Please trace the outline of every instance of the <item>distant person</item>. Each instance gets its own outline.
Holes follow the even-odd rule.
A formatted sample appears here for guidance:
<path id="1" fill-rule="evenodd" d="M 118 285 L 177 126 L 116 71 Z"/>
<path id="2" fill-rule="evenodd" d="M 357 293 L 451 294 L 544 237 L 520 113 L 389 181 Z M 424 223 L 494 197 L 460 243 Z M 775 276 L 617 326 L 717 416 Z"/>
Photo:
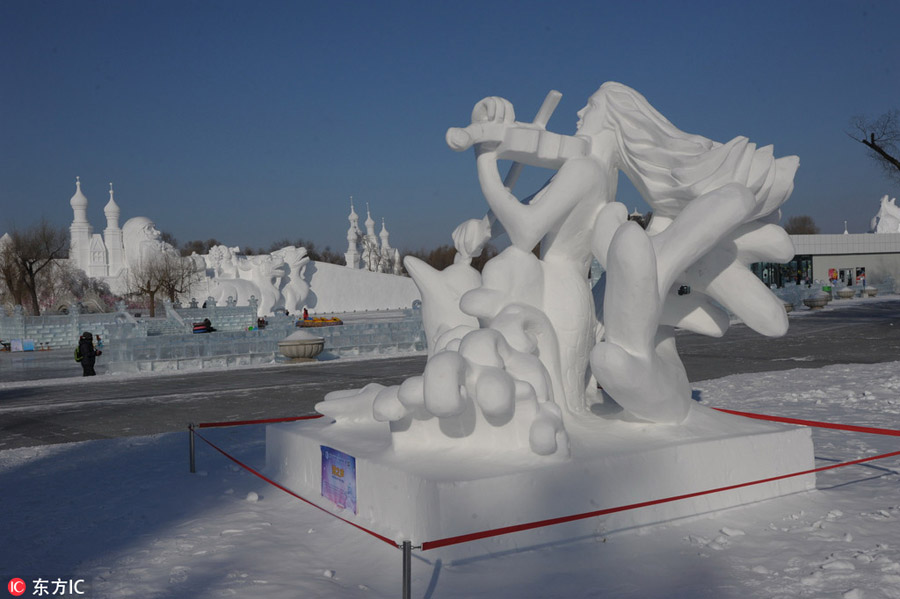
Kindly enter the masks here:
<path id="1" fill-rule="evenodd" d="M 304 308 L 303 311 L 302 316 L 303 320 L 310 320 L 307 308 Z"/>
<path id="2" fill-rule="evenodd" d="M 102 354 L 102 350 L 95 350 L 93 343 L 93 335 L 89 332 L 84 332 L 80 339 L 76 350 L 75 359 L 82 365 L 83 371 L 83 376 L 92 376 L 96 375 L 94 368 L 96 357 Z"/>
<path id="3" fill-rule="evenodd" d="M 206 332 L 213 332 L 217 330 L 213 327 L 209 318 L 205 318 L 203 322 L 206 328 Z"/>

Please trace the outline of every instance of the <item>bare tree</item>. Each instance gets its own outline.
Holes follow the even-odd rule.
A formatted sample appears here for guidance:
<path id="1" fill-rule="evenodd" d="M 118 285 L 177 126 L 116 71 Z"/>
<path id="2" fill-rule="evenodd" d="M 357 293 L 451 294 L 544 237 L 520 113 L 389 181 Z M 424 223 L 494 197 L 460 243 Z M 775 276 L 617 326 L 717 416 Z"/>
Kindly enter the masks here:
<path id="1" fill-rule="evenodd" d="M 167 243 L 176 249 L 178 247 L 178 243 L 176 238 L 170 232 L 166 231 L 160 231 L 160 241 Z"/>
<path id="2" fill-rule="evenodd" d="M 363 235 L 360 239 L 360 243 L 363 249 L 362 255 L 365 262 L 366 260 L 365 269 L 375 273 L 378 269 L 378 265 L 382 260 L 382 252 L 376 241 L 373 240 L 367 236 Z"/>
<path id="3" fill-rule="evenodd" d="M 850 121 L 854 132 L 848 132 L 849 136 L 869 148 L 871 157 L 883 167 L 888 177 L 900 183 L 900 111 L 893 109 L 872 120 L 862 116 L 855 117 Z"/>
<path id="4" fill-rule="evenodd" d="M 179 295 L 188 291 L 192 282 L 199 274 L 195 264 L 190 258 L 182 257 L 167 252 L 150 257 L 141 262 L 140 266 L 131 268 L 128 273 L 127 284 L 128 293 L 133 296 L 144 297 L 148 300 L 150 318 L 155 316 L 157 299 L 163 296 L 174 302 Z"/>
<path id="5" fill-rule="evenodd" d="M 162 256 L 161 265 L 163 273 L 162 280 L 162 291 L 171 302 L 176 302 L 179 296 L 190 291 L 192 285 L 200 279 L 200 274 L 203 269 L 189 257 L 182 257 L 167 253 Z"/>
<path id="6" fill-rule="evenodd" d="M 157 296 L 161 293 L 162 287 L 162 281 L 160 275 L 160 269 L 156 266 L 156 261 L 150 260 L 144 262 L 138 267 L 130 267 L 127 277 L 127 290 L 129 295 L 139 297 L 146 297 L 148 301 L 150 317 L 155 317 L 155 308 Z"/>
<path id="7" fill-rule="evenodd" d="M 0 243 L 0 295 L 2 295 L 4 304 L 11 308 L 12 306 L 24 304 L 25 290 L 22 280 L 17 261 L 15 260 L 9 243 Z"/>
<path id="8" fill-rule="evenodd" d="M 790 217 L 784 226 L 784 230 L 789 234 L 795 235 L 808 234 L 817 234 L 821 231 L 814 221 L 813 218 L 807 215 L 798 215 Z"/>
<path id="9" fill-rule="evenodd" d="M 42 312 L 54 311 L 80 298 L 76 294 L 72 284 L 73 275 L 76 269 L 66 261 L 54 261 L 40 272 L 37 278 L 38 298 Z"/>
<path id="10" fill-rule="evenodd" d="M 31 312 L 35 315 L 41 314 L 38 296 L 38 274 L 55 261 L 66 257 L 68 249 L 68 235 L 65 228 L 55 228 L 42 218 L 39 223 L 23 231 L 13 228 L 2 250 L 2 264 L 0 274 L 15 302 L 25 305 L 26 301 L 31 304 Z"/>

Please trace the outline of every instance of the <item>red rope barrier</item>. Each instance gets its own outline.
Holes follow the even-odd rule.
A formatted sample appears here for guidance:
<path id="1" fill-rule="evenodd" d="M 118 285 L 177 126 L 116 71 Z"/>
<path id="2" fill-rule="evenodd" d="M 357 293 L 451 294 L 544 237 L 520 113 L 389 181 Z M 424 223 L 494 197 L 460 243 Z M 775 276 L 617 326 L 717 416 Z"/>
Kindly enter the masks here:
<path id="1" fill-rule="evenodd" d="M 599 516 L 666 503 L 761 484 L 814 473 L 850 465 L 872 461 L 900 455 L 900 450 L 889 453 L 860 459 L 789 474 L 697 492 L 599 510 L 586 513 L 544 520 L 462 535 L 422 543 L 422 551 L 497 536 Z"/>
<path id="2" fill-rule="evenodd" d="M 783 475 L 701 491 L 571 515 L 465 534 L 422 543 L 422 551 L 493 537 L 636 509 L 742 488 L 869 462 L 900 455 L 900 450 L 878 455 Z M 900 430 L 845 425 L 743 412 L 721 408 L 713 408 L 722 412 L 757 419 L 806 426 L 890 436 L 900 436 Z M 231 456 L 198 433 L 194 434 L 227 458 L 256 476 L 296 498 L 342 521 L 395 547 L 401 547 L 398 543 L 335 514 L 288 489 Z M 293 421 L 319 418 L 323 415 L 317 415 L 278 419 L 198 424 L 198 428 Z"/>
<path id="3" fill-rule="evenodd" d="M 858 459 L 795 473 L 687 494 L 599 510 L 586 513 L 556 518 L 473 533 L 422 543 L 422 551 L 426 550 L 548 526 L 635 509 L 756 485 L 862 463 L 883 459 L 900 455 L 900 450 L 876 456 Z M 755 419 L 765 420 L 821 428 L 825 428 L 890 436 L 900 436 L 899 430 L 838 424 L 742 412 L 720 408 L 713 408 L 723 412 Z"/>
<path id="4" fill-rule="evenodd" d="M 713 408 L 722 412 L 746 417 L 755 419 L 799 425 L 820 428 L 824 428 L 889 436 L 900 436 L 900 430 L 858 426 L 852 425 L 845 425 L 823 422 L 758 414 L 738 411 L 721 408 Z"/>
<path id="5" fill-rule="evenodd" d="M 254 420 L 206 423 L 201 423 L 194 425 L 197 428 L 229 427 L 234 426 L 238 426 L 258 424 L 264 424 L 305 420 L 317 419 L 322 417 L 322 414 L 314 414 L 305 416 L 255 420 Z"/>
<path id="6" fill-rule="evenodd" d="M 288 494 L 342 521 L 396 548 L 400 548 L 400 544 L 377 533 L 339 516 L 331 512 L 294 492 L 233 457 L 223 450 L 195 431 L 194 434 L 224 456 L 239 466 L 268 483 L 278 488 Z"/>

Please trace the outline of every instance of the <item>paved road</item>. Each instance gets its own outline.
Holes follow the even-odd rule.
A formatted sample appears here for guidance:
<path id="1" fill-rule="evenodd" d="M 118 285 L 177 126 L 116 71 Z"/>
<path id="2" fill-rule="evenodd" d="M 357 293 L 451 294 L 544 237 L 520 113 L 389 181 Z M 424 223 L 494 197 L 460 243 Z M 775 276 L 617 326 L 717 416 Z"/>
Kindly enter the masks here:
<path id="1" fill-rule="evenodd" d="M 361 387 L 368 383 L 397 384 L 409 376 L 423 372 L 425 357 L 419 356 L 357 361 L 336 361 L 172 375 L 163 375 L 128 378 L 98 376 L 91 378 L 51 378 L 79 371 L 66 351 L 32 354 L 29 368 L 19 368 L 11 361 L 22 357 L 0 353 L 0 382 L 20 381 L 0 388 L 0 449 L 43 444 L 184 430 L 187 423 L 283 417 L 313 413 L 313 406 L 329 391 Z M 885 362 L 900 360 L 900 299 L 843 304 L 823 312 L 803 314 L 791 319 L 791 327 L 785 338 L 767 339 L 741 325 L 733 326 L 721 340 L 685 333 L 678 334 L 678 347 L 692 382 L 739 373 L 822 367 L 832 364 Z M 25 378 L 39 376 L 42 371 L 52 380 L 21 381 Z"/>
<path id="2" fill-rule="evenodd" d="M 802 313 L 790 319 L 789 332 L 782 338 L 766 338 L 742 325 L 731 327 L 724 337 L 717 339 L 681 332 L 677 338 L 677 344 L 691 381 L 723 377 L 729 374 L 772 371 L 800 368 L 818 368 L 834 364 L 877 363 L 900 360 L 900 298 L 869 303 L 861 301 L 842 306 L 839 299 L 831 303 L 837 305 L 826 310 Z"/>
<path id="3" fill-rule="evenodd" d="M 425 355 L 378 360 L 339 361 L 281 365 L 223 371 L 202 371 L 185 374 L 126 378 L 98 376 L 19 383 L 0 389 L 0 449 L 34 445 L 185 430 L 188 423 L 285 417 L 314 413 L 313 407 L 329 391 L 361 387 L 373 381 L 390 386 L 424 370 Z"/>

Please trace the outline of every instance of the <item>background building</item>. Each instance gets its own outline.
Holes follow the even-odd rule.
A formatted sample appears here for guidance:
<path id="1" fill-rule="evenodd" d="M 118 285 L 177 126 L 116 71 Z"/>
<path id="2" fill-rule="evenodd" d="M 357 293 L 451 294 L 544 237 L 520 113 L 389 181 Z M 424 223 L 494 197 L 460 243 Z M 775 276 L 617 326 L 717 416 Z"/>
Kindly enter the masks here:
<path id="1" fill-rule="evenodd" d="M 752 269 L 764 282 L 781 287 L 790 282 L 819 281 L 828 282 L 833 276 L 845 285 L 861 285 L 864 275 L 866 284 L 877 285 L 890 278 L 895 281 L 895 289 L 900 280 L 900 233 L 876 234 L 858 234 L 790 235 L 796 253 L 793 260 L 783 265 L 770 263 L 754 263 Z"/>

